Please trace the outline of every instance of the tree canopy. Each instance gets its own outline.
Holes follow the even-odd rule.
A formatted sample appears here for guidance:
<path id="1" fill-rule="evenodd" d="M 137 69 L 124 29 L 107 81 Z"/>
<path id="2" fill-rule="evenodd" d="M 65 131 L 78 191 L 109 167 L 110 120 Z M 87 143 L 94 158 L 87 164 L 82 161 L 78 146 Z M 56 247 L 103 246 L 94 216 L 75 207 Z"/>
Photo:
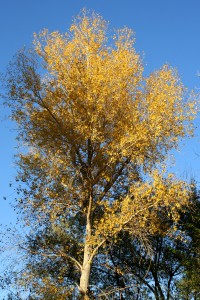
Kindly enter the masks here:
<path id="1" fill-rule="evenodd" d="M 101 289 L 101 282 L 95 286 L 90 286 L 90 279 L 95 261 L 101 258 L 101 253 L 105 253 L 108 241 L 117 242 L 121 234 L 128 234 L 137 239 L 147 248 L 149 235 L 159 232 L 161 211 L 176 224 L 181 207 L 187 205 L 190 195 L 188 185 L 171 174 L 165 174 L 162 165 L 170 150 L 177 147 L 180 139 L 191 134 L 194 109 L 193 101 L 185 101 L 185 91 L 176 70 L 166 65 L 144 78 L 142 61 L 134 46 L 135 39 L 132 31 L 126 28 L 116 31 L 112 37 L 108 36 L 107 24 L 99 15 L 83 13 L 74 20 L 69 32 L 62 34 L 58 32 L 49 33 L 46 29 L 34 37 L 34 49 L 19 52 L 7 71 L 6 83 L 8 103 L 11 107 L 13 119 L 18 123 L 19 141 L 27 148 L 18 155 L 19 172 L 18 177 L 20 198 L 17 205 L 24 217 L 26 226 L 30 226 L 31 233 L 24 248 L 30 256 L 37 258 L 38 264 L 51 262 L 57 265 L 58 274 L 53 274 L 46 267 L 46 272 L 37 272 L 37 263 L 22 275 L 28 282 L 32 282 L 32 288 L 39 299 L 51 290 L 51 298 L 56 292 L 59 296 L 51 299 L 67 299 L 79 291 L 86 300 Z"/>

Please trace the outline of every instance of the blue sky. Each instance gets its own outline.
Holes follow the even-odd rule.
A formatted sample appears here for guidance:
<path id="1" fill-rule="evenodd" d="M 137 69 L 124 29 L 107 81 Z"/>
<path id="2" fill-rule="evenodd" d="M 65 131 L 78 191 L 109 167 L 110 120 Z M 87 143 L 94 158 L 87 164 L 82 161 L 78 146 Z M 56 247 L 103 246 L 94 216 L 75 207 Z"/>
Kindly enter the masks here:
<path id="1" fill-rule="evenodd" d="M 177 68 L 184 85 L 191 89 L 200 87 L 200 79 L 197 75 L 200 70 L 200 0 L 194 0 L 109 0 L 95 0 L 91 1 L 69 0 L 0 0 L 0 72 L 4 71 L 8 63 L 12 58 L 16 51 L 25 45 L 30 46 L 32 41 L 34 32 L 38 32 L 44 28 L 48 28 L 51 31 L 59 30 L 63 32 L 67 30 L 72 22 L 72 18 L 78 14 L 83 7 L 96 11 L 109 21 L 111 29 L 126 26 L 132 28 L 136 34 L 136 50 L 144 56 L 145 74 L 161 67 L 165 62 Z M 8 187 L 11 181 L 15 187 L 14 176 L 16 171 L 13 156 L 17 152 L 15 138 L 15 126 L 5 116 L 9 112 L 1 106 L 0 121 L 0 136 L 1 140 L 0 157 L 0 223 L 8 224 L 16 219 L 16 215 L 8 203 L 13 202 L 16 195 L 13 187 Z M 200 148 L 199 127 L 196 131 L 197 135 L 195 139 L 185 141 L 185 145 L 179 154 L 176 154 L 177 160 L 177 166 L 175 170 L 179 176 L 195 176 L 199 182 L 200 174 Z M 197 119 L 196 126 L 200 123 Z M 2 199 L 7 196 L 7 201 Z"/>

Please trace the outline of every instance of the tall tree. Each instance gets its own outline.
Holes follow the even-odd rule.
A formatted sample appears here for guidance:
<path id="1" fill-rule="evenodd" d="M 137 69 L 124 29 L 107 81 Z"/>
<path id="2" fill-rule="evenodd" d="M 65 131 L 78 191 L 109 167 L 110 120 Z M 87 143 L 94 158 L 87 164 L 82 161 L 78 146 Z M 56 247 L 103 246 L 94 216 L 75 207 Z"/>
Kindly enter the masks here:
<path id="1" fill-rule="evenodd" d="M 64 282 L 65 290 L 64 299 L 77 280 L 80 293 L 86 300 L 90 292 L 89 283 L 93 262 L 110 239 L 116 239 L 121 232 L 127 232 L 144 243 L 148 240 L 148 234 L 157 231 L 157 225 L 154 221 L 158 211 L 163 207 L 173 220 L 177 221 L 179 217 L 178 210 L 187 203 L 189 194 L 186 184 L 169 175 L 165 176 L 161 169 L 161 165 L 169 151 L 178 145 L 179 139 L 191 133 L 190 123 L 193 112 L 192 103 L 184 101 L 184 89 L 175 70 L 166 65 L 146 78 L 142 76 L 143 68 L 141 60 L 134 48 L 134 39 L 131 30 L 126 28 L 115 32 L 112 40 L 108 40 L 106 23 L 99 15 L 83 13 L 73 23 L 68 33 L 62 34 L 57 32 L 49 33 L 45 30 L 34 38 L 35 49 L 28 52 L 20 51 L 8 70 L 6 82 L 8 102 L 12 110 L 12 117 L 19 125 L 19 139 L 29 150 L 20 152 L 18 161 L 21 198 L 18 202 L 18 207 L 24 215 L 26 225 L 31 227 L 36 239 L 38 231 L 47 230 L 45 244 L 61 229 L 60 235 L 66 239 L 66 243 L 58 244 L 47 252 L 41 241 L 40 248 L 36 251 L 29 249 L 30 254 L 49 259 L 62 258 L 65 265 L 65 272 L 70 273 L 70 281 Z M 52 274 L 47 274 L 37 283 L 43 288 L 51 285 L 52 291 L 57 288 Z M 23 276 L 35 280 L 29 271 Z"/>

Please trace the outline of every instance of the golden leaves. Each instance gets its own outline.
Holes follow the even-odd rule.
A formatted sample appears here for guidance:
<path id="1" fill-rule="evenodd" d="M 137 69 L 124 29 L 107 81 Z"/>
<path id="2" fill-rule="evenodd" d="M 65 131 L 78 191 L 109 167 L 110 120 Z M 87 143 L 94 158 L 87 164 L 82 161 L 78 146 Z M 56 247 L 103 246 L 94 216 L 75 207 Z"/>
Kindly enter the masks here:
<path id="1" fill-rule="evenodd" d="M 46 30 L 35 37 L 35 50 L 41 60 L 44 75 L 39 84 L 34 85 L 36 74 L 31 72 L 28 63 L 26 70 L 29 76 L 26 83 L 18 76 L 13 89 L 13 80 L 10 88 L 12 97 L 16 96 L 18 102 L 14 109 L 15 120 L 20 123 L 23 133 L 22 138 L 38 151 L 32 157 L 24 155 L 22 168 L 31 179 L 37 178 L 39 187 L 34 189 L 28 202 L 38 209 L 42 217 L 46 213 L 51 221 L 56 223 L 65 207 L 64 216 L 79 213 L 85 218 L 89 209 L 88 203 L 89 193 L 92 198 L 91 210 L 95 215 L 92 225 L 93 236 L 90 242 L 96 245 L 100 239 L 116 234 L 123 228 L 138 235 L 147 228 L 153 232 L 156 228 L 155 220 L 162 207 L 172 216 L 174 220 L 178 220 L 178 211 L 188 200 L 188 190 L 184 183 L 166 178 L 161 174 L 151 171 L 156 168 L 158 163 L 162 163 L 170 149 L 177 146 L 179 139 L 190 133 L 194 110 L 193 101 L 185 102 L 184 97 L 185 91 L 175 69 L 166 65 L 146 78 L 143 75 L 143 67 L 141 59 L 134 47 L 134 39 L 132 31 L 128 29 L 119 30 L 108 43 L 107 28 L 106 22 L 96 14 L 89 16 L 85 13 L 75 20 L 67 34 L 56 32 L 50 33 Z M 152 173 L 151 181 L 143 182 L 141 178 L 150 178 Z M 31 172 L 36 172 L 36 176 L 30 176 Z M 34 170 L 41 169 L 39 174 Z M 23 92 L 17 94 L 20 88 Z"/>
<path id="2" fill-rule="evenodd" d="M 152 173 L 152 177 L 147 182 L 136 182 L 130 186 L 129 194 L 122 199 L 119 199 L 111 204 L 103 203 L 105 212 L 103 218 L 95 224 L 95 235 L 92 239 L 94 244 L 99 242 L 99 240 L 116 236 L 122 229 L 126 231 L 127 230 L 136 237 L 140 237 L 142 230 L 143 232 L 143 236 L 157 232 L 162 224 L 161 220 L 159 220 L 159 213 L 164 214 L 162 218 L 173 220 L 175 225 L 178 221 L 180 216 L 179 214 L 182 208 L 186 206 L 188 203 L 190 195 L 190 191 L 189 185 L 182 181 L 178 180 L 170 174 L 165 178 L 162 173 L 156 171 Z"/>

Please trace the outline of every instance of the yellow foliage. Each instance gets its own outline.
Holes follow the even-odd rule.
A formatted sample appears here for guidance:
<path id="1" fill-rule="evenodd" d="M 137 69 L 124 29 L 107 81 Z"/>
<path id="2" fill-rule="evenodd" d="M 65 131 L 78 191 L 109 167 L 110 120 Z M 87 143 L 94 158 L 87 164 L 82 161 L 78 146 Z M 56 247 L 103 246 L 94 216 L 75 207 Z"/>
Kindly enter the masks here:
<path id="1" fill-rule="evenodd" d="M 160 229 L 156 221 L 160 210 L 164 209 L 176 222 L 179 216 L 178 211 L 189 200 L 188 188 L 186 184 L 170 176 L 168 177 L 155 171 L 171 149 L 177 146 L 180 139 L 191 133 L 191 121 L 194 115 L 194 102 L 184 100 L 185 90 L 175 69 L 167 65 L 152 73 L 146 79 L 143 75 L 143 67 L 141 59 L 134 47 L 135 38 L 132 31 L 126 28 L 118 31 L 113 35 L 112 40 L 108 40 L 107 24 L 100 16 L 84 14 L 75 20 L 67 34 L 56 32 L 50 33 L 46 30 L 35 36 L 34 42 L 35 50 L 43 70 L 40 75 L 36 71 L 37 63 L 32 56 L 28 58 L 24 53 L 18 58 L 17 73 L 11 73 L 9 81 L 10 97 L 15 100 L 13 107 L 13 117 L 20 125 L 21 138 L 30 148 L 29 153 L 21 155 L 19 165 L 22 171 L 21 177 L 28 185 L 22 207 L 29 217 L 34 213 L 38 222 L 49 221 L 56 224 L 64 224 L 62 220 L 69 219 L 81 213 L 83 221 L 79 223 L 86 228 L 85 244 L 82 248 L 91 262 L 98 249 L 109 237 L 117 235 L 121 230 L 125 230 L 142 239 L 150 233 Z"/>

